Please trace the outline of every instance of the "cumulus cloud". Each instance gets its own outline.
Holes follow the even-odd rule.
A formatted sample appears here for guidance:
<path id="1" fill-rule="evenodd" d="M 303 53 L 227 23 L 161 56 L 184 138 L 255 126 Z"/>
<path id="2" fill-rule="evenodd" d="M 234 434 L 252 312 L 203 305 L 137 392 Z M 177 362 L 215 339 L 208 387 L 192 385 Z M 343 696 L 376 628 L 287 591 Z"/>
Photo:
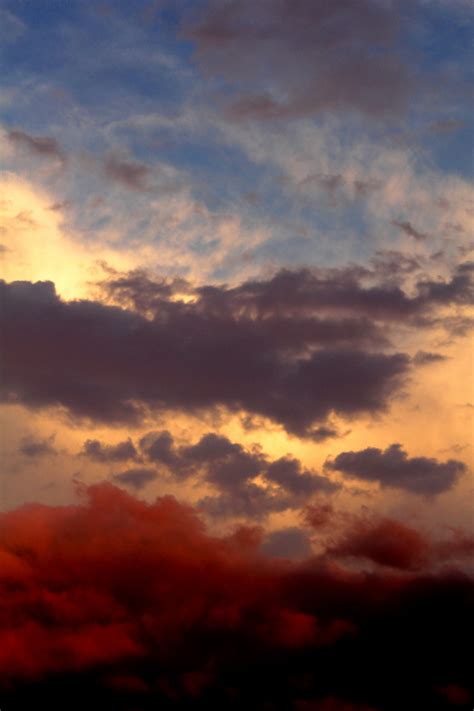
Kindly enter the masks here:
<path id="1" fill-rule="evenodd" d="M 98 440 L 89 439 L 84 442 L 83 449 L 79 454 L 94 461 L 103 463 L 108 462 L 115 462 L 131 460 L 136 460 L 138 456 L 137 450 L 130 439 L 118 443 L 113 445 L 106 445 Z"/>
<path id="2" fill-rule="evenodd" d="M 331 494 L 340 489 L 340 485 L 308 469 L 304 469 L 298 459 L 286 457 L 271 461 L 258 450 L 245 450 L 243 446 L 215 433 L 206 433 L 197 443 L 176 446 L 172 436 L 168 431 L 146 433 L 140 441 L 141 452 L 146 460 L 166 466 L 171 474 L 180 480 L 194 476 L 211 485 L 218 491 L 217 495 L 205 497 L 198 502 L 203 511 L 213 516 L 240 516 L 260 518 L 272 512 L 295 508 L 316 493 Z M 258 476 L 260 483 L 255 482 Z"/>
<path id="3" fill-rule="evenodd" d="M 10 708 L 45 703 L 54 710 L 64 707 L 64 695 L 57 690 L 66 689 L 74 711 L 93 698 L 108 707 L 225 708 L 234 709 L 284 705 L 288 708 L 349 709 L 386 708 L 387 688 L 391 688 L 390 703 L 423 708 L 449 708 L 437 689 L 452 686 L 468 692 L 472 687 L 471 671 L 464 650 L 471 638 L 470 627 L 473 581 L 459 570 L 401 573 L 382 567 L 370 572 L 353 571 L 338 564 L 312 559 L 293 562 L 266 555 L 257 530 L 241 529 L 227 538 L 210 537 L 194 511 L 166 496 L 149 505 L 106 483 L 83 490 L 83 502 L 59 508 L 36 504 L 0 514 L 0 673 L 3 700 Z M 288 531 L 268 536 L 266 546 L 279 537 L 296 538 Z"/>
<path id="4" fill-rule="evenodd" d="M 441 462 L 434 458 L 422 457 L 409 457 L 400 444 L 395 443 L 383 450 L 374 447 L 370 447 L 363 450 L 342 452 L 336 456 L 334 460 L 326 461 L 325 469 L 340 472 L 346 476 L 379 483 L 383 487 L 393 487 L 419 494 L 434 495 L 447 491 L 455 485 L 460 477 L 467 469 L 466 465 L 461 461 L 450 459 L 445 462 Z"/>
<path id="5" fill-rule="evenodd" d="M 305 496 L 309 496 L 318 491 L 323 492 L 323 491 L 330 492 L 335 491 L 338 487 L 328 479 L 303 470 L 300 462 L 293 458 L 285 457 L 272 462 L 266 470 L 266 475 L 269 480 L 279 485 L 291 493 Z"/>

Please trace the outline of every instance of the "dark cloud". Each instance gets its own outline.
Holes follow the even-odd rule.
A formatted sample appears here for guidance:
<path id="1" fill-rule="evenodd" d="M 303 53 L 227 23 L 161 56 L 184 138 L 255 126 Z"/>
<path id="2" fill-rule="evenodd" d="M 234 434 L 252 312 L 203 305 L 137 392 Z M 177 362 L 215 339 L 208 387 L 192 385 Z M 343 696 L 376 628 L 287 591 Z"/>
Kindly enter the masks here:
<path id="1" fill-rule="evenodd" d="M 263 553 L 271 557 L 275 557 L 293 559 L 304 559 L 311 556 L 311 547 L 309 538 L 300 528 L 294 527 L 288 527 L 286 528 L 277 530 L 268 534 L 263 541 L 261 548 Z"/>
<path id="2" fill-rule="evenodd" d="M 263 0 L 257 3 L 247 0 L 232 0 L 223 4 L 217 0 L 208 0 L 203 11 L 186 28 L 186 34 L 196 45 L 195 57 L 199 65 L 206 73 L 225 80 L 235 92 L 230 112 L 233 117 L 267 119 L 310 116 L 325 111 L 355 111 L 371 117 L 385 117 L 404 111 L 416 85 L 420 101 L 420 91 L 414 69 L 399 46 L 401 31 L 410 24 L 406 16 L 411 5 L 403 2 L 403 8 L 376 0 L 296 0 Z"/>
<path id="3" fill-rule="evenodd" d="M 450 303 L 472 305 L 474 302 L 474 283 L 473 279 L 474 271 L 474 262 L 464 262 L 458 266 L 452 278 L 447 281 L 440 280 L 436 281 L 430 280 L 425 280 L 418 282 L 419 298 L 421 302 L 430 302 L 434 305 L 444 305 Z"/>
<path id="4" fill-rule="evenodd" d="M 61 405 L 76 415 L 107 422 L 131 422 L 141 419 L 143 407 L 181 409 L 191 412 L 219 405 L 268 417 L 295 434 L 310 436 L 313 424 L 323 421 L 333 412 L 348 416 L 382 410 L 410 366 L 408 356 L 398 353 L 371 352 L 362 348 L 363 342 L 374 338 L 374 327 L 365 320 L 319 318 L 311 315 L 296 319 L 287 314 L 259 317 L 258 297 L 253 299 L 255 316 L 226 308 L 227 292 L 205 291 L 197 303 L 163 301 L 153 319 L 141 317 L 138 313 L 90 301 L 61 302 L 50 283 L 15 282 L 1 287 L 4 319 L 4 398 L 31 406 Z M 289 294 L 289 312 L 294 311 Z"/>
<path id="5" fill-rule="evenodd" d="M 28 457 L 33 458 L 44 456 L 57 456 L 57 451 L 54 446 L 54 435 L 45 439 L 39 439 L 31 437 L 26 437 L 21 441 L 19 449 L 20 453 Z"/>
<path id="6" fill-rule="evenodd" d="M 197 502 L 198 509 L 211 518 L 225 518 L 248 519 L 255 521 L 260 520 L 272 513 L 285 511 L 297 508 L 301 505 L 301 499 L 292 495 L 287 494 L 284 489 L 269 490 L 260 486 L 251 481 L 245 480 L 239 484 L 233 483 L 233 489 L 228 486 L 221 486 L 215 483 L 222 493 L 214 496 L 205 496 Z"/>
<path id="7" fill-rule="evenodd" d="M 228 438 L 214 433 L 205 434 L 197 443 L 177 446 L 168 431 L 147 433 L 140 441 L 140 448 L 144 458 L 151 462 L 166 465 L 172 475 L 180 479 L 194 477 L 216 488 L 217 495 L 204 497 L 199 504 L 202 510 L 212 516 L 242 516 L 260 519 L 273 511 L 281 511 L 297 507 L 317 493 L 331 494 L 340 489 L 339 485 L 309 469 L 304 470 L 299 460 L 287 458 L 271 461 L 258 450 L 245 450 L 240 444 L 231 442 Z M 262 482 L 256 482 L 257 476 Z"/>
<path id="8" fill-rule="evenodd" d="M 80 456 L 84 456 L 94 461 L 103 463 L 108 462 L 117 462 L 131 460 L 136 460 L 138 456 L 137 450 L 130 439 L 118 443 L 114 445 L 106 445 L 97 440 L 88 439 L 84 442 L 83 449 L 80 453 Z"/>
<path id="9" fill-rule="evenodd" d="M 413 320 L 417 326 L 441 305 L 470 304 L 474 302 L 473 263 L 467 262 L 458 265 L 449 279 L 436 281 L 424 279 L 417 281 L 415 294 L 409 297 L 399 285 L 387 284 L 387 258 L 392 269 L 397 263 L 399 273 L 410 272 L 417 268 L 418 262 L 397 253 L 381 253 L 375 263 L 375 271 L 359 267 L 335 269 L 305 269 L 292 271 L 284 269 L 267 281 L 249 281 L 230 290 L 219 287 L 204 287 L 198 290 L 202 307 L 217 314 L 233 313 L 241 316 L 253 313 L 265 319 L 277 313 L 289 316 L 335 313 L 350 315 L 355 326 L 354 317 L 367 318 L 384 321 Z"/>
<path id="10" fill-rule="evenodd" d="M 137 273 L 126 279 L 113 275 L 102 287 L 110 305 L 95 301 L 60 301 L 51 282 L 1 284 L 4 352 L 4 399 L 36 407 L 52 405 L 64 407 L 74 415 L 108 423 L 139 422 L 146 410 L 178 409 L 193 413 L 216 406 L 268 418 L 282 425 L 290 433 L 318 440 L 332 434 L 331 415 L 335 413 L 348 418 L 383 410 L 405 379 L 413 363 L 406 354 L 394 352 L 387 337 L 398 323 L 416 328 L 436 324 L 465 331 L 470 326 L 464 315 L 440 317 L 440 307 L 471 303 L 473 264 L 460 264 L 448 280 L 419 280 L 414 295 L 408 296 L 399 286 L 373 283 L 377 272 L 356 267 L 345 269 L 282 271 L 269 280 L 246 282 L 237 287 L 207 286 L 194 289 L 194 299 L 186 303 L 174 297 L 177 284 L 153 281 Z"/>
<path id="11" fill-rule="evenodd" d="M 241 445 L 232 442 L 225 437 L 212 433 L 208 433 L 202 437 L 198 443 L 182 448 L 182 454 L 186 459 L 190 459 L 199 462 L 213 462 L 229 456 L 240 455 L 243 451 Z"/>
<path id="12" fill-rule="evenodd" d="M 113 480 L 121 484 L 132 487 L 133 489 L 138 490 L 157 478 L 157 473 L 154 469 L 140 468 L 134 468 L 118 473 L 117 473 L 112 476 Z"/>
<path id="13" fill-rule="evenodd" d="M 141 450 L 146 458 L 153 463 L 159 462 L 173 468 L 177 474 L 181 469 L 181 464 L 179 455 L 174 450 L 174 443 L 171 435 L 168 431 L 150 432 L 141 438 L 139 445 Z"/>
<path id="14" fill-rule="evenodd" d="M 378 250 L 372 260 L 374 267 L 374 271 L 385 281 L 395 281 L 400 279 L 406 274 L 411 274 L 421 269 L 421 264 L 419 260 L 412 255 L 408 255 L 396 250 Z"/>
<path id="15" fill-rule="evenodd" d="M 338 430 L 335 428 L 327 425 L 323 425 L 312 429 L 312 439 L 317 442 L 322 442 L 328 439 L 340 436 Z"/>
<path id="16" fill-rule="evenodd" d="M 334 471 L 338 471 L 347 476 L 369 481 L 377 481 L 384 487 L 393 487 L 413 492 L 418 494 L 435 495 L 451 489 L 466 470 L 466 465 L 459 460 L 449 460 L 445 462 L 439 462 L 436 458 L 418 457 L 409 457 L 399 444 L 393 444 L 383 451 L 377 448 L 372 447 L 359 451 L 349 451 L 340 453 L 333 461 L 326 462 L 325 468 Z"/>
<path id="17" fill-rule="evenodd" d="M 442 355 L 442 354 L 423 351 L 418 351 L 414 357 L 414 363 L 417 365 L 428 365 L 434 363 L 447 361 L 447 357 Z"/>
<path id="18" fill-rule="evenodd" d="M 39 706 L 56 711 L 66 708 L 77 711 L 88 705 L 125 711 L 132 709 L 315 709 L 327 711 L 395 710 L 401 708 L 445 710 L 472 698 L 472 669 L 465 651 L 472 640 L 473 580 L 451 564 L 450 570 L 407 573 L 376 564 L 371 572 L 340 567 L 340 563 L 313 558 L 296 562 L 276 558 L 272 548 L 276 538 L 294 549 L 297 532 L 275 532 L 262 541 L 258 530 L 241 529 L 228 538 L 210 537 L 194 511 L 167 496 L 147 505 L 107 483 L 83 490 L 84 503 L 62 507 L 34 504 L 0 515 L 0 681 L 3 705 L 12 711 Z M 271 558 L 261 550 L 269 545 Z"/>
<path id="19" fill-rule="evenodd" d="M 410 222 L 406 221 L 392 220 L 391 224 L 399 229 L 407 235 L 413 238 L 418 241 L 422 241 L 428 238 L 428 235 L 416 230 Z"/>
<path id="20" fill-rule="evenodd" d="M 272 462 L 268 467 L 266 471 L 266 475 L 267 479 L 279 485 L 290 493 L 298 495 L 309 496 L 317 492 L 332 492 L 340 488 L 325 477 L 319 476 L 302 469 L 301 463 L 297 459 L 285 457 Z"/>
<path id="21" fill-rule="evenodd" d="M 150 173 L 150 169 L 147 165 L 133 161 L 127 160 L 117 155 L 111 154 L 105 161 L 104 166 L 104 170 L 106 177 L 128 189 L 139 191 L 146 191 L 148 188 L 147 183 L 147 179 Z"/>
<path id="22" fill-rule="evenodd" d="M 9 141 L 14 145 L 31 154 L 39 157 L 59 160 L 63 162 L 66 158 L 63 150 L 59 143 L 53 137 L 33 136 L 21 130 L 10 130 L 7 134 Z"/>

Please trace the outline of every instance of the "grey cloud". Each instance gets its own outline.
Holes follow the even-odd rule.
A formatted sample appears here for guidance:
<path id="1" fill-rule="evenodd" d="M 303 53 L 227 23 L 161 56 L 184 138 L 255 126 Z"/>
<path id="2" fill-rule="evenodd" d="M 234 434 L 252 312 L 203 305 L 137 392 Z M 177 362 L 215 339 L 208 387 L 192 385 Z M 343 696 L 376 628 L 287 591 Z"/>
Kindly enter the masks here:
<path id="1" fill-rule="evenodd" d="M 442 354 L 423 351 L 418 351 L 415 355 L 413 360 L 416 365 L 428 365 L 434 363 L 446 361 L 447 357 L 442 355 Z"/>
<path id="2" fill-rule="evenodd" d="M 399 229 L 407 235 L 413 238 L 418 241 L 422 241 L 427 239 L 428 235 L 414 228 L 412 224 L 408 221 L 391 220 L 391 224 Z"/>
<path id="3" fill-rule="evenodd" d="M 44 456 L 57 456 L 57 451 L 54 446 L 54 435 L 45 439 L 39 439 L 31 437 L 27 437 L 22 439 L 19 449 L 20 453 L 27 457 L 34 458 Z"/>
<path id="4" fill-rule="evenodd" d="M 89 439 L 84 442 L 83 449 L 80 455 L 97 462 L 115 462 L 131 460 L 137 460 L 138 453 L 130 439 L 118 443 L 114 445 L 105 445 L 99 441 Z"/>
<path id="5" fill-rule="evenodd" d="M 122 158 L 120 156 L 112 154 L 105 160 L 104 167 L 104 172 L 106 177 L 128 189 L 139 191 L 146 191 L 148 188 L 147 183 L 147 179 L 150 173 L 150 168 L 144 164 Z"/>
<path id="6" fill-rule="evenodd" d="M 259 451 L 245 450 L 240 444 L 231 442 L 227 437 L 207 432 L 197 443 L 177 446 L 168 431 L 147 433 L 140 441 L 141 452 L 148 461 L 166 465 L 172 475 L 180 479 L 192 477 L 212 485 L 218 491 L 217 495 L 204 497 L 198 505 L 211 516 L 244 516 L 258 519 L 273 511 L 281 511 L 297 507 L 317 493 L 329 495 L 340 489 L 339 485 L 309 469 L 304 470 L 298 460 L 286 457 L 272 462 Z M 263 484 L 255 482 L 258 476 Z"/>
<path id="7" fill-rule="evenodd" d="M 409 457 L 399 444 L 395 443 L 384 450 L 372 447 L 359 451 L 348 451 L 340 453 L 333 461 L 327 461 L 324 468 L 340 472 L 344 475 L 368 481 L 378 481 L 382 487 L 392 487 L 409 491 L 417 494 L 434 495 L 442 493 L 451 489 L 466 470 L 466 466 L 463 462 L 451 459 L 445 462 L 441 462 L 434 458 L 422 457 Z"/>
<path id="8" fill-rule="evenodd" d="M 340 486 L 332 482 L 326 477 L 319 476 L 313 473 L 303 470 L 299 460 L 287 457 L 283 457 L 271 463 L 266 470 L 266 475 L 267 479 L 279 485 L 290 493 L 297 495 L 309 496 L 317 492 L 323 492 L 330 493 L 336 491 Z"/>
<path id="9" fill-rule="evenodd" d="M 387 339 L 391 328 L 401 322 L 407 327 L 443 325 L 451 331 L 464 332 L 470 325 L 467 315 L 441 316 L 439 306 L 466 305 L 473 301 L 473 263 L 461 263 L 447 280 L 419 280 L 411 296 L 396 284 L 377 283 L 377 272 L 360 268 L 282 271 L 270 279 L 249 281 L 235 287 L 205 286 L 194 289 L 194 300 L 187 303 L 172 298 L 174 286 L 134 274 L 129 280 L 114 276 L 102 286 L 109 301 L 117 301 L 121 307 L 85 300 L 65 302 L 58 297 L 51 282 L 0 284 L 2 307 L 4 363 L 4 399 L 31 407 L 62 406 L 75 416 L 103 422 L 139 423 L 149 409 L 157 412 L 171 408 L 192 413 L 219 407 L 267 418 L 283 426 L 290 433 L 319 441 L 333 434 L 330 423 L 333 413 L 349 418 L 384 410 L 415 364 L 406 354 L 395 351 Z"/>
<path id="10" fill-rule="evenodd" d="M 40 136 L 33 136 L 21 130 L 15 129 L 8 132 L 7 137 L 12 144 L 24 150 L 33 155 L 40 157 L 65 161 L 65 154 L 62 148 L 56 139 L 50 137 Z"/>
<path id="11" fill-rule="evenodd" d="M 309 538 L 302 530 L 296 527 L 288 527 L 286 528 L 277 530 L 267 534 L 262 544 L 261 548 L 263 553 L 271 557 L 287 558 L 292 559 L 305 559 L 311 556 L 312 551 Z"/>
<path id="12" fill-rule="evenodd" d="M 134 489 L 138 490 L 144 488 L 149 483 L 157 478 L 157 473 L 155 470 L 146 468 L 133 468 L 113 475 L 112 479 L 120 484 L 130 486 Z"/>

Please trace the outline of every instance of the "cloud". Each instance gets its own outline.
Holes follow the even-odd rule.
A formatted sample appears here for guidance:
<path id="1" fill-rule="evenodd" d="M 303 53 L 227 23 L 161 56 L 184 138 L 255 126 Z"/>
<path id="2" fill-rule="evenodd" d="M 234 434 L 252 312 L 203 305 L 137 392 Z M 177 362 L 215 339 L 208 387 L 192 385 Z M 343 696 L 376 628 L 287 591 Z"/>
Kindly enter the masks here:
<path id="1" fill-rule="evenodd" d="M 416 240 L 421 241 L 427 239 L 428 235 L 422 233 L 415 229 L 411 223 L 407 221 L 392 220 L 391 224 L 397 227 L 408 236 L 412 237 Z"/>
<path id="2" fill-rule="evenodd" d="M 284 427 L 288 433 L 320 441 L 336 432 L 331 424 L 333 413 L 349 419 L 385 410 L 413 367 L 421 363 L 392 347 L 388 336 L 397 337 L 397 325 L 417 330 L 437 326 L 460 330 L 471 326 L 460 308 L 455 317 L 449 307 L 469 305 L 473 296 L 473 264 L 466 262 L 458 265 L 447 279 L 419 279 L 409 295 L 398 285 L 386 284 L 376 271 L 360 268 L 282 271 L 270 279 L 247 281 L 233 288 L 220 285 L 193 287 L 164 282 L 135 273 L 132 280 L 113 277 L 101 284 L 106 302 L 88 300 L 62 301 L 51 282 L 17 282 L 0 284 L 4 320 L 4 400 L 33 407 L 60 406 L 75 416 L 107 423 L 139 423 L 147 411 L 179 410 L 193 414 L 218 407 L 266 417 Z"/>
<path id="3" fill-rule="evenodd" d="M 317 492 L 332 492 L 340 488 L 328 479 L 303 470 L 299 461 L 293 458 L 285 457 L 272 462 L 268 467 L 266 471 L 266 475 L 267 479 L 279 485 L 290 493 L 298 495 L 309 496 Z"/>
<path id="4" fill-rule="evenodd" d="M 32 155 L 43 158 L 59 160 L 63 162 L 67 159 L 61 146 L 54 138 L 41 136 L 33 136 L 21 130 L 13 129 L 7 132 L 8 140 L 15 146 L 23 150 Z"/>
<path id="5" fill-rule="evenodd" d="M 57 456 L 57 451 L 53 444 L 55 438 L 53 434 L 51 437 L 44 439 L 39 439 L 31 437 L 27 437 L 22 440 L 19 449 L 20 453 L 28 457 L 33 458 L 44 456 Z"/>
<path id="6" fill-rule="evenodd" d="M 144 458 L 151 462 L 166 465 L 170 473 L 178 479 L 194 478 L 211 485 L 218 491 L 217 495 L 203 497 L 198 504 L 208 515 L 220 517 L 237 516 L 260 518 L 272 512 L 296 508 L 316 493 L 333 494 L 341 486 L 309 469 L 304 470 L 299 460 L 287 457 L 271 461 L 258 450 L 245 450 L 243 446 L 215 433 L 206 433 L 197 443 L 176 446 L 172 436 L 168 431 L 146 433 L 140 440 L 140 448 Z"/>
<path id="7" fill-rule="evenodd" d="M 355 522 L 353 526 L 348 527 L 341 539 L 328 550 L 331 555 L 364 558 L 377 564 L 399 569 L 406 570 L 421 568 L 425 566 L 430 552 L 429 542 L 416 530 L 397 521 L 386 519 L 374 522 L 361 519 Z"/>
<path id="8" fill-rule="evenodd" d="M 382 487 L 392 487 L 406 490 L 417 494 L 434 495 L 447 491 L 454 487 L 460 477 L 467 469 L 463 462 L 451 459 L 445 462 L 439 462 L 436 458 L 420 457 L 409 457 L 399 444 L 392 444 L 383 451 L 377 448 L 370 447 L 360 451 L 349 451 L 338 454 L 334 460 L 326 462 L 325 469 L 341 472 L 345 476 L 356 478 L 367 481 L 378 481 Z"/>
<path id="9" fill-rule="evenodd" d="M 392 518 L 380 516 L 366 511 L 361 514 L 335 510 L 330 502 L 316 502 L 304 508 L 303 518 L 306 525 L 317 533 L 317 541 L 324 550 L 321 555 L 329 560 L 340 559 L 349 560 L 356 563 L 367 562 L 373 565 L 408 571 L 433 569 L 440 565 L 467 562 L 471 559 L 474 549 L 474 537 L 462 529 L 450 529 L 449 534 L 440 538 Z"/>
<path id="10" fill-rule="evenodd" d="M 235 93 L 231 108 L 233 117 L 266 119 L 310 116 L 327 111 L 355 111 L 370 117 L 386 117 L 403 112 L 417 87 L 420 99 L 420 87 L 414 66 L 409 63 L 406 52 L 400 52 L 400 43 L 409 23 L 406 17 L 408 6 L 404 3 L 404 12 L 391 4 L 372 0 L 335 0 L 331 3 L 309 0 L 299 0 L 296 4 L 278 0 L 265 0 L 256 4 L 248 0 L 232 0 L 224 4 L 210 0 L 193 21 L 187 23 L 186 34 L 196 45 L 195 59 L 205 73 L 225 80 Z"/>
<path id="11" fill-rule="evenodd" d="M 267 556 L 294 559 L 304 559 L 311 556 L 311 547 L 309 538 L 300 528 L 294 527 L 289 527 L 277 530 L 270 533 L 266 536 L 262 543 L 261 549 Z"/>
<path id="12" fill-rule="evenodd" d="M 117 483 L 132 487 L 133 489 L 138 490 L 144 488 L 149 483 L 157 478 L 157 473 L 155 470 L 146 468 L 133 468 L 113 475 L 112 478 Z"/>
<path id="13" fill-rule="evenodd" d="M 107 178 L 115 182 L 128 189 L 139 191 L 145 191 L 148 189 L 146 181 L 150 173 L 150 168 L 144 164 L 124 159 L 116 155 L 111 155 L 105 160 L 104 167 L 104 172 Z"/>
<path id="14" fill-rule="evenodd" d="M 363 348 L 363 342 L 380 340 L 372 324 L 363 319 L 325 318 L 303 310 L 316 308 L 317 296 L 311 295 L 306 307 L 306 294 L 290 293 L 286 298 L 278 281 L 264 284 L 249 285 L 236 294 L 215 288 L 204 289 L 196 302 L 162 300 L 153 318 L 147 318 L 133 311 L 87 300 L 62 302 L 50 282 L 1 284 L 3 313 L 6 323 L 4 338 L 5 360 L 5 398 L 31 407 L 62 406 L 76 416 L 112 423 L 140 421 L 145 406 L 156 410 L 175 409 L 193 412 L 218 406 L 266 416 L 295 434 L 310 437 L 313 425 L 321 425 L 334 412 L 350 417 L 382 410 L 409 370 L 409 358 L 401 353 L 374 352 Z M 286 311 L 277 312 L 279 301 L 284 305 L 287 297 Z M 291 275 L 282 275 L 283 282 L 293 279 Z M 299 319 L 291 315 L 303 311 Z M 243 311 L 238 303 L 244 297 Z M 259 297 L 261 288 L 268 290 Z"/>
<path id="15" fill-rule="evenodd" d="M 117 462 L 131 460 L 137 460 L 138 454 L 133 444 L 130 439 L 118 443 L 114 445 L 105 445 L 99 441 L 89 439 L 84 442 L 83 449 L 79 454 L 94 461 L 103 463 L 108 462 Z"/>
<path id="16" fill-rule="evenodd" d="M 225 539 L 209 535 L 194 510 L 166 496 L 149 505 L 106 483 L 82 490 L 82 503 L 55 507 L 33 504 L 0 515 L 0 610 L 0 674 L 3 702 L 13 709 L 47 702 L 53 711 L 64 707 L 64 689 L 74 711 L 93 698 L 109 708 L 161 707 L 168 708 L 261 708 L 266 707 L 344 709 L 403 707 L 403 702 L 415 708 L 449 708 L 436 689 L 455 686 L 469 692 L 472 688 L 471 670 L 464 651 L 471 638 L 469 624 L 474 587 L 472 579 L 452 566 L 450 571 L 399 573 L 381 566 L 370 572 L 350 570 L 337 563 L 313 559 L 293 562 L 264 554 L 257 531 L 241 529 Z M 273 545 L 276 539 L 296 542 L 295 533 L 271 533 L 264 545 Z"/>
<path id="17" fill-rule="evenodd" d="M 447 360 L 447 358 L 441 354 L 423 351 L 418 351 L 415 355 L 413 360 L 416 365 L 429 365 L 435 363 L 443 362 Z"/>

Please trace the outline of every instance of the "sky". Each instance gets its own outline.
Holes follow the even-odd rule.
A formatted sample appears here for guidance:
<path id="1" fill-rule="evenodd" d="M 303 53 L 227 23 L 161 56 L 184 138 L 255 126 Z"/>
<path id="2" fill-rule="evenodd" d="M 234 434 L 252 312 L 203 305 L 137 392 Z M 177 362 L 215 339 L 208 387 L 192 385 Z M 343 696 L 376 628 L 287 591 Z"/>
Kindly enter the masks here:
<path id="1" fill-rule="evenodd" d="M 472 708 L 474 694 L 462 648 L 474 596 L 473 445 L 474 388 L 472 347 L 474 248 L 472 73 L 473 5 L 467 0 L 21 0 L 0 0 L 0 269 L 1 273 L 0 704 L 2 711 L 18 711 L 39 700 L 50 709 L 82 709 L 87 702 L 128 711 L 156 708 L 287 709 L 297 711 L 393 711 L 400 708 Z"/>

